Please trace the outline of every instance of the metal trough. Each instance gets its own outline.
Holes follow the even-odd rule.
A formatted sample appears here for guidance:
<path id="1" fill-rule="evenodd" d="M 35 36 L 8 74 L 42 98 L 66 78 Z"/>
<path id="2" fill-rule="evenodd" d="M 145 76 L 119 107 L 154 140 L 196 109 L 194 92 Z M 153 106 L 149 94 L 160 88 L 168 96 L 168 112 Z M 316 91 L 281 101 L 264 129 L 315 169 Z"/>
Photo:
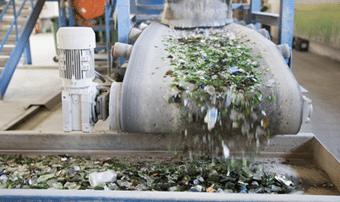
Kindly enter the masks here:
<path id="1" fill-rule="evenodd" d="M 274 172 L 283 174 L 293 172 L 302 180 L 301 186 L 306 189 L 304 195 L 289 194 L 283 195 L 251 194 L 216 194 L 181 192 L 153 192 L 121 191 L 97 191 L 87 190 L 83 191 L 55 190 L 0 190 L 0 201 L 111 201 L 115 200 L 120 201 L 340 201 L 340 163 L 319 141 L 312 133 L 305 133 L 298 135 L 273 136 L 270 141 L 267 147 L 261 152 L 261 156 L 255 160 L 264 161 L 279 162 L 275 167 Z M 53 154 L 88 155 L 132 156 L 137 154 L 141 155 L 167 157 L 171 155 L 167 150 L 167 145 L 171 142 L 177 142 L 176 146 L 180 149 L 183 145 L 178 137 L 174 137 L 170 134 L 150 134 L 120 133 L 113 131 L 99 131 L 90 134 L 78 133 L 66 133 L 22 131 L 6 131 L 0 133 L 0 154 Z M 321 185 L 325 183 L 332 183 L 336 186 L 332 188 L 327 188 Z M 242 157 L 241 153 L 231 150 L 231 154 L 237 157 Z"/>

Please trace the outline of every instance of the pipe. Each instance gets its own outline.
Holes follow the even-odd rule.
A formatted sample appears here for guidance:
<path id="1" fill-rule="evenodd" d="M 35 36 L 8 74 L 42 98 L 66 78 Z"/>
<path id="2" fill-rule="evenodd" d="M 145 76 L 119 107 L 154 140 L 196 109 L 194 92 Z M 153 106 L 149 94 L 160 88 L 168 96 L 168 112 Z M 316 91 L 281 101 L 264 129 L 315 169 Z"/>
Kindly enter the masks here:
<path id="1" fill-rule="evenodd" d="M 144 23 L 141 23 L 138 28 L 143 31 L 144 29 L 148 27 L 148 25 Z"/>
<path id="2" fill-rule="evenodd" d="M 130 57 L 133 47 L 133 46 L 128 44 L 117 42 L 116 42 L 113 47 L 114 51 L 113 54 L 114 56 L 119 58 L 126 59 L 128 60 Z"/>
<path id="3" fill-rule="evenodd" d="M 134 40 L 132 41 L 136 41 L 142 32 L 143 31 L 137 28 L 132 28 L 130 31 L 129 35 L 129 39 Z"/>

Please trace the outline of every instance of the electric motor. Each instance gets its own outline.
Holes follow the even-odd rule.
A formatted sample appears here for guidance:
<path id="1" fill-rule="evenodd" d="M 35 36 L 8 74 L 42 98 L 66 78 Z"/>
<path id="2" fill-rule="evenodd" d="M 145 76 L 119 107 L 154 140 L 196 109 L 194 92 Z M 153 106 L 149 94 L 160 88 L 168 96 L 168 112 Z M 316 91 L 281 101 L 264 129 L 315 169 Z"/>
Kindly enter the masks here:
<path id="1" fill-rule="evenodd" d="M 63 85 L 64 89 L 62 93 L 63 123 L 63 129 L 65 132 L 76 131 L 90 132 L 97 121 L 96 108 L 96 98 L 98 94 L 97 84 L 93 82 L 95 77 L 94 62 L 95 34 L 92 28 L 80 27 L 66 27 L 64 28 L 60 28 L 57 34 L 57 44 L 59 51 L 59 64 L 60 76 L 63 80 Z"/>

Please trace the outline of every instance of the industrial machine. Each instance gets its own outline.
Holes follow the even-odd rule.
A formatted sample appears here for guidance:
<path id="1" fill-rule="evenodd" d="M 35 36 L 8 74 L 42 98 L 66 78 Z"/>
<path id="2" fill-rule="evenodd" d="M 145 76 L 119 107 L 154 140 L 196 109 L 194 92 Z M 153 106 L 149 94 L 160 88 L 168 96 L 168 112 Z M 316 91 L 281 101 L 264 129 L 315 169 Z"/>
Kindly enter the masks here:
<path id="1" fill-rule="evenodd" d="M 187 127 L 187 122 L 177 122 L 176 118 L 181 110 L 175 105 L 170 105 L 163 97 L 170 88 L 171 81 L 163 82 L 163 77 L 169 69 L 174 70 L 169 61 L 160 60 L 168 54 L 165 50 L 164 36 L 170 32 L 173 36 L 182 31 L 172 28 L 190 28 L 201 27 L 221 29 L 235 33 L 248 39 L 248 44 L 253 44 L 251 53 L 255 56 L 262 53 L 261 66 L 256 69 L 262 72 L 266 71 L 268 75 L 263 77 L 263 82 L 277 84 L 269 87 L 263 84 L 259 87 L 265 98 L 273 94 L 277 98 L 273 101 L 264 100 L 258 111 L 264 111 L 270 122 L 269 130 L 271 134 L 295 134 L 299 132 L 301 124 L 308 121 L 312 112 L 311 101 L 302 95 L 298 84 L 286 63 L 285 59 L 290 58 L 290 48 L 286 45 L 277 46 L 269 40 L 266 30 L 256 31 L 254 25 L 244 26 L 233 23 L 231 1 L 217 0 L 179 0 L 175 1 L 165 1 L 164 12 L 161 19 L 153 21 L 148 27 L 142 25 L 142 29 L 131 28 L 129 38 L 135 41 L 134 45 L 116 43 L 114 47 L 114 55 L 128 60 L 128 66 L 123 83 L 113 83 L 110 92 L 110 99 L 100 99 L 103 95 L 99 93 L 98 88 L 92 81 L 94 77 L 94 67 L 92 51 L 95 45 L 93 32 L 85 28 L 61 28 L 58 33 L 58 41 L 61 76 L 64 80 L 63 103 L 64 131 L 77 131 L 90 132 L 100 114 L 109 114 L 110 120 L 110 129 L 115 130 L 129 132 L 156 133 L 171 133 Z M 192 129 L 193 133 L 199 133 L 201 129 Z M 155 67 L 161 67 L 159 71 L 154 71 Z M 103 116 L 104 121 L 107 116 Z"/>
<path id="2" fill-rule="evenodd" d="M 230 40 L 242 40 L 250 49 L 249 55 L 256 57 L 256 70 L 262 74 L 262 80 L 257 89 L 263 93 L 258 99 L 264 98 L 257 106 L 257 111 L 260 118 L 256 120 L 259 127 L 249 126 L 252 130 L 246 126 L 247 121 L 243 119 L 238 126 L 237 134 L 230 133 L 231 138 L 244 141 L 239 134 L 249 137 L 254 131 L 258 133 L 262 129 L 274 136 L 267 142 L 267 136 L 263 136 L 267 143 L 261 154 L 262 161 L 284 162 L 283 169 L 277 168 L 284 174 L 293 167 L 304 181 L 306 187 L 312 186 L 307 192 L 316 196 L 300 195 L 278 195 L 212 194 L 181 192 L 138 192 L 126 191 L 104 192 L 92 190 L 29 190 L 9 190 L 0 193 L 3 200 L 36 199 L 55 201 L 97 201 L 111 200 L 132 201 L 136 200 L 153 201 L 298 201 L 339 201 L 337 196 L 318 196 L 321 194 L 337 194 L 340 187 L 339 178 L 340 163 L 311 133 L 301 136 L 288 134 L 297 134 L 302 124 L 309 121 L 313 110 L 311 100 L 301 94 L 300 87 L 289 68 L 291 56 L 290 45 L 276 45 L 268 39 L 269 35 L 264 29 L 256 30 L 257 25 L 234 21 L 231 14 L 232 5 L 230 0 L 165 0 L 163 14 L 146 24 L 142 23 L 130 30 L 130 44 L 116 42 L 110 55 L 127 60 L 127 67 L 123 82 L 113 82 L 107 86 L 109 78 L 95 72 L 94 61 L 95 35 L 91 28 L 77 27 L 60 28 L 57 35 L 59 54 L 59 69 L 64 89 L 62 93 L 63 132 L 33 131 L 26 132 L 6 131 L 1 133 L 0 147 L 3 153 L 17 154 L 22 153 L 89 155 L 106 155 L 146 157 L 152 162 L 158 157 L 172 159 L 167 146 L 175 144 L 178 150 L 185 150 L 186 139 L 172 134 L 203 134 L 203 142 L 208 140 L 214 132 L 229 134 L 233 129 L 223 126 L 224 121 L 232 128 L 237 126 L 238 117 L 229 102 L 237 103 L 234 95 L 241 95 L 229 88 L 222 97 L 225 111 L 208 102 L 202 107 L 185 101 L 185 91 L 178 100 L 178 90 L 191 86 L 190 81 L 177 84 L 170 75 L 177 70 L 172 63 L 175 53 L 170 53 L 168 40 L 195 37 L 202 39 L 206 33 L 218 32 Z M 231 155 L 238 157 L 245 156 L 237 142 L 228 141 L 227 145 Z M 97 120 L 108 120 L 108 130 L 93 130 Z M 226 67 L 229 75 L 242 69 Z M 197 118 L 185 119 L 185 112 L 189 111 Z M 335 183 L 330 191 L 322 184 L 330 182 Z M 173 98 L 177 102 L 169 104 L 169 98 Z M 318 181 L 314 177 L 320 175 L 322 179 Z M 210 59 L 201 54 L 200 59 Z M 119 6 L 124 9 L 124 5 L 121 0 Z M 202 89 L 210 90 L 205 85 Z M 209 126 L 212 120 L 214 127 Z M 191 31 L 193 35 L 185 35 Z M 312 184 L 318 182 L 318 187 Z M 224 113 L 228 116 L 221 118 Z M 268 127 L 266 120 L 270 122 Z M 196 121 L 196 125 L 191 124 Z"/>
<path id="3" fill-rule="evenodd" d="M 79 28 L 71 27 L 61 29 L 58 33 L 59 65 L 60 65 L 60 75 L 63 79 L 64 92 L 62 92 L 63 114 L 64 119 L 63 126 L 64 131 L 77 131 L 81 130 L 85 132 L 90 132 L 98 119 L 106 120 L 107 116 L 107 106 L 108 96 L 107 89 L 98 87 L 98 84 L 93 81 L 95 77 L 94 62 L 95 35 L 92 29 L 83 27 Z"/>

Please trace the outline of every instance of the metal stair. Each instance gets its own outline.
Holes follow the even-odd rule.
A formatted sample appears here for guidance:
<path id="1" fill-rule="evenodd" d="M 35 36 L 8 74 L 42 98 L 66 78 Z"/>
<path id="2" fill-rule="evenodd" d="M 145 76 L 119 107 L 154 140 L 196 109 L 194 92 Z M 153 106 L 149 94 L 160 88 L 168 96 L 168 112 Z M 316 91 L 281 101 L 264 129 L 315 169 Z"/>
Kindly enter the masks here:
<path id="1" fill-rule="evenodd" d="M 2 72 L 17 42 L 17 40 L 16 31 L 15 26 L 10 33 L 10 34 L 7 39 L 0 54 L 0 73 Z M 15 7 L 16 15 L 17 15 L 21 7 L 22 6 L 22 10 L 21 11 L 20 16 L 17 17 L 17 29 L 18 35 L 21 33 L 25 25 L 32 10 L 31 2 L 27 0 L 23 6 L 22 5 L 23 1 L 18 1 L 15 3 Z M 10 28 L 15 18 L 14 15 L 14 11 L 13 6 L 14 5 L 10 4 L 7 9 L 7 11 L 4 15 L 0 23 L 0 43 L 4 40 L 6 35 Z M 10 0 L 6 0 L 1 6 L 0 4 L 0 9 L 1 13 L 4 11 L 6 6 L 9 1 Z M 21 62 L 23 59 L 22 57 Z"/>
<path id="2" fill-rule="evenodd" d="M 26 64 L 31 64 L 31 59 L 29 41 L 29 37 L 32 31 L 44 4 L 46 0 L 2 0 L 2 2 L 0 5 L 0 99 L 2 99 L 6 91 L 10 81 L 19 62 L 25 59 Z"/>

